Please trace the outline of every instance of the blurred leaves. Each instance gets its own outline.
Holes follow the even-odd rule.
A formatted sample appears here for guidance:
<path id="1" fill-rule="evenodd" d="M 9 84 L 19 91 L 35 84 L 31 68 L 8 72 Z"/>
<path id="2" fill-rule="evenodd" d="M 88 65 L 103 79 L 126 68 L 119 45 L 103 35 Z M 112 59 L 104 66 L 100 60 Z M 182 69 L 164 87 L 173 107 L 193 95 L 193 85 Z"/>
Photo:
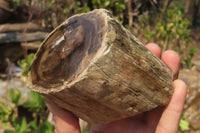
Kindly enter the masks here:
<path id="1" fill-rule="evenodd" d="M 44 122 L 44 123 L 39 126 L 36 132 L 37 133 L 54 133 L 54 129 L 51 124 L 47 121 Z"/>
<path id="2" fill-rule="evenodd" d="M 31 100 L 28 100 L 23 103 L 23 107 L 28 109 L 29 111 L 37 113 L 42 113 L 40 111 L 45 109 L 46 105 L 45 107 L 44 97 L 32 91 L 30 92 L 31 98 Z"/>
<path id="3" fill-rule="evenodd" d="M 26 118 L 19 118 L 21 119 L 16 119 L 15 123 L 13 124 L 14 130 L 5 130 L 4 133 L 25 133 L 27 130 L 27 125 Z"/>
<path id="4" fill-rule="evenodd" d="M 12 113 L 12 107 L 6 105 L 2 103 L 0 103 L 0 118 L 2 122 L 2 126 L 6 126 L 10 125 L 9 118 L 9 117 Z"/>
<path id="5" fill-rule="evenodd" d="M 10 98 L 13 104 L 14 103 L 16 105 L 18 105 L 19 102 L 21 97 L 21 92 L 19 90 L 15 89 L 9 89 L 8 92 Z"/>
<path id="6" fill-rule="evenodd" d="M 55 1 L 53 0 L 51 1 L 50 1 L 46 3 L 46 7 L 47 9 L 51 9 L 55 3 Z"/>
<path id="7" fill-rule="evenodd" d="M 196 50 L 196 48 L 189 48 L 188 52 L 189 50 L 188 54 L 185 54 L 184 58 L 183 63 L 187 68 L 191 69 L 194 65 L 192 62 L 192 59 L 195 54 Z"/>
<path id="8" fill-rule="evenodd" d="M 0 118 L 2 122 L 2 126 L 6 127 L 9 126 L 13 127 L 13 130 L 5 130 L 5 132 L 3 133 L 34 133 L 32 132 L 39 133 L 53 133 L 54 129 L 54 128 L 47 120 L 48 112 L 44 101 L 44 97 L 36 93 L 31 91 L 30 93 L 31 97 L 31 100 L 28 100 L 23 103 L 22 107 L 27 110 L 32 115 L 28 116 L 31 118 L 23 117 L 25 116 L 20 116 L 18 111 L 20 106 L 19 105 L 21 94 L 21 93 L 19 90 L 15 89 L 9 89 L 9 95 L 14 106 L 5 104 L 4 103 L 0 103 Z M 28 119 L 32 118 L 31 119 L 31 120 Z"/>
<path id="9" fill-rule="evenodd" d="M 184 16 L 183 7 L 181 4 L 177 4 L 180 6 L 174 6 L 170 8 L 167 8 L 165 12 L 164 13 L 152 11 L 149 15 L 140 15 L 138 19 L 139 23 L 135 25 L 140 30 L 141 34 L 143 31 L 145 39 L 149 42 L 154 42 L 158 43 L 163 51 L 167 50 L 168 49 L 172 49 L 176 51 L 180 54 L 182 62 L 182 64 L 186 67 L 191 68 L 192 66 L 192 58 L 195 52 L 195 51 L 187 48 L 189 42 L 191 41 L 190 32 L 189 26 L 191 22 Z M 187 56 L 188 50 L 193 53 L 193 55 L 189 54 Z"/>
<path id="10" fill-rule="evenodd" d="M 19 61 L 18 60 L 18 65 L 23 69 L 22 74 L 23 76 L 27 76 L 28 74 L 29 69 L 34 58 L 34 54 L 29 54 L 27 57 L 27 59 L 23 59 Z"/>
<path id="11" fill-rule="evenodd" d="M 189 123 L 184 117 L 182 113 L 181 119 L 179 125 L 180 131 L 186 131 L 190 130 Z"/>

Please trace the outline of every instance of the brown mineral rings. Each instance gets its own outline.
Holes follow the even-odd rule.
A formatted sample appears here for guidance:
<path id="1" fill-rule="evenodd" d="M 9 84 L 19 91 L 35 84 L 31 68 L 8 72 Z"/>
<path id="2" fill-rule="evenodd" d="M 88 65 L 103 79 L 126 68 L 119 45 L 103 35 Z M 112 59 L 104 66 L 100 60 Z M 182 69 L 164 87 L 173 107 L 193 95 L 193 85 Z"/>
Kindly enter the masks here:
<path id="1" fill-rule="evenodd" d="M 75 21 L 64 24 L 56 29 L 53 33 L 49 35 L 45 42 L 42 45 L 40 52 L 40 57 L 38 61 L 38 68 L 37 72 L 38 78 L 44 81 L 54 80 L 54 82 L 63 81 L 68 77 L 69 59 L 69 57 L 76 49 L 78 47 L 84 42 L 83 26 L 79 24 L 77 20 L 75 20 Z"/>
<path id="2" fill-rule="evenodd" d="M 75 22 L 69 23 L 60 27 L 63 32 L 63 36 L 57 41 L 59 42 L 63 40 L 64 40 L 64 44 L 61 51 L 60 50 L 61 54 L 61 57 L 62 59 L 67 57 L 69 55 L 78 47 L 82 44 L 84 40 L 83 28 L 80 24 L 79 25 L 77 21 L 73 21 Z"/>

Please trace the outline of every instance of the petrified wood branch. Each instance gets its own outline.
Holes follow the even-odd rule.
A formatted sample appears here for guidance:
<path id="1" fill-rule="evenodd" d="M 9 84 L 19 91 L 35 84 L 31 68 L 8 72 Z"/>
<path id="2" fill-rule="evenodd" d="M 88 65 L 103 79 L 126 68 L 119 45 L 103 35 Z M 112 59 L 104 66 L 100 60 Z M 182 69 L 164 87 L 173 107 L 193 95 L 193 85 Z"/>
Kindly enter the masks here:
<path id="1" fill-rule="evenodd" d="M 76 15 L 68 19 L 54 30 L 45 40 L 39 49 L 32 64 L 31 70 L 29 73 L 29 85 L 33 90 L 50 98 L 59 106 L 72 112 L 76 115 L 92 124 L 104 124 L 116 120 L 132 116 L 149 110 L 158 106 L 166 105 L 168 102 L 173 92 L 172 80 L 173 76 L 171 71 L 139 41 L 116 20 L 113 17 L 107 10 L 100 9 L 84 14 Z"/>

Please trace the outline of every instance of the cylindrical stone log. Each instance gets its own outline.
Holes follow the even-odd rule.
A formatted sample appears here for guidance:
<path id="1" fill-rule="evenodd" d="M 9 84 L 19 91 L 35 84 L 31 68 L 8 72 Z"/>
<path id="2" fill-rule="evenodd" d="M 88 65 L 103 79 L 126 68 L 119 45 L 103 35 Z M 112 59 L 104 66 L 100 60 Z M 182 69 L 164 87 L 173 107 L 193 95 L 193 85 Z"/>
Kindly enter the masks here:
<path id="1" fill-rule="evenodd" d="M 163 62 L 154 55 L 133 35 L 126 29 L 113 17 L 111 13 L 104 9 L 98 9 L 87 13 L 76 15 L 68 19 L 54 30 L 50 34 L 44 41 L 35 56 L 29 75 L 29 85 L 32 90 L 48 97 L 59 106 L 72 112 L 79 117 L 94 125 L 108 123 L 112 121 L 136 115 L 149 110 L 158 106 L 162 106 L 167 104 L 173 92 L 173 84 L 172 86 L 173 75 L 171 71 L 167 68 Z"/>

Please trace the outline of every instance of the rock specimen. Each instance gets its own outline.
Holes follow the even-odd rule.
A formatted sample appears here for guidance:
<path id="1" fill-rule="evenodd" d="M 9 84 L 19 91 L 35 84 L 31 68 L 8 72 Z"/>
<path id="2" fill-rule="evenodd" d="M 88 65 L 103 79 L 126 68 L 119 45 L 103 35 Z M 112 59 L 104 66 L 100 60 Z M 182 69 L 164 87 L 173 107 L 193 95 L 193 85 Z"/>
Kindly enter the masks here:
<path id="1" fill-rule="evenodd" d="M 92 124 L 104 124 L 116 120 L 136 115 L 153 108 L 167 104 L 173 92 L 172 78 L 173 80 L 172 72 L 140 42 L 116 20 L 114 18 L 111 13 L 103 9 L 99 9 L 84 14 L 76 15 L 68 19 L 54 30 L 44 41 L 36 54 L 31 70 L 29 73 L 29 86 L 35 91 L 50 98 L 59 106 L 72 112 L 76 115 Z"/>

